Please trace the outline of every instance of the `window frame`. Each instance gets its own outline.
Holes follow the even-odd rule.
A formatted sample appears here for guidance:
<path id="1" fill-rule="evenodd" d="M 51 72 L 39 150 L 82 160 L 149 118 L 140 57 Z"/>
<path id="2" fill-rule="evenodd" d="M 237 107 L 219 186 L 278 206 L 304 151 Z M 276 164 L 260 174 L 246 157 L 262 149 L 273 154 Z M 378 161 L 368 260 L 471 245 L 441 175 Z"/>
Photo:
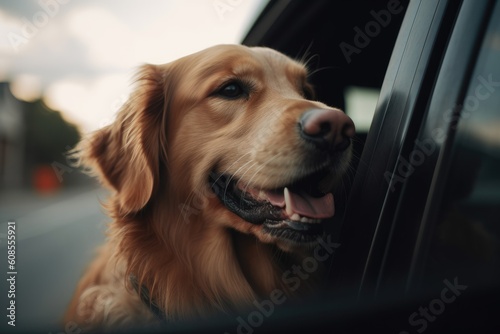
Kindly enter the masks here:
<path id="1" fill-rule="evenodd" d="M 415 174 L 402 193 L 394 223 L 404 225 L 407 217 L 401 209 L 403 201 L 411 201 L 412 194 L 417 193 L 422 194 L 426 193 L 424 206 L 420 210 L 421 218 L 417 225 L 418 231 L 414 240 L 405 240 L 412 250 L 410 264 L 406 281 L 405 292 L 414 289 L 420 289 L 424 273 L 424 268 L 431 238 L 432 229 L 435 225 L 442 202 L 445 188 L 451 166 L 455 134 L 462 110 L 462 106 L 476 66 L 487 28 L 490 22 L 494 1 L 485 1 L 481 2 L 466 0 L 462 5 L 445 53 L 440 70 L 436 77 L 436 83 L 426 113 L 426 117 L 415 140 L 421 142 L 433 136 L 432 132 L 440 128 L 446 133 L 443 143 L 432 142 L 437 148 L 436 152 L 429 156 L 421 167 L 427 179 L 423 181 Z M 379 281 L 385 280 L 387 286 L 387 276 L 392 275 L 388 271 Z M 402 250 L 397 248 L 392 254 L 398 253 Z M 395 261 L 391 262 L 393 267 L 398 265 Z"/>

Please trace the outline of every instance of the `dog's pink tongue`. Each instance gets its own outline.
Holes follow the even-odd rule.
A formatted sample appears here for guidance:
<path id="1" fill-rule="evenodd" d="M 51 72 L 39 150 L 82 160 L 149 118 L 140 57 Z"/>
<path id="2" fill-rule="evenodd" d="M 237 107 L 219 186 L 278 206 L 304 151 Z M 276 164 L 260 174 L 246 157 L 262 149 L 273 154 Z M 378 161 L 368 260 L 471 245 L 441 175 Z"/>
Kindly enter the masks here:
<path id="1" fill-rule="evenodd" d="M 334 217 L 334 198 L 332 193 L 328 193 L 322 197 L 313 197 L 305 193 L 298 194 L 291 191 L 287 188 L 285 188 L 283 193 L 267 192 L 266 194 L 271 204 L 281 207 L 285 206 L 285 209 L 288 215 L 291 216 L 296 213 L 304 217 L 319 219 Z"/>

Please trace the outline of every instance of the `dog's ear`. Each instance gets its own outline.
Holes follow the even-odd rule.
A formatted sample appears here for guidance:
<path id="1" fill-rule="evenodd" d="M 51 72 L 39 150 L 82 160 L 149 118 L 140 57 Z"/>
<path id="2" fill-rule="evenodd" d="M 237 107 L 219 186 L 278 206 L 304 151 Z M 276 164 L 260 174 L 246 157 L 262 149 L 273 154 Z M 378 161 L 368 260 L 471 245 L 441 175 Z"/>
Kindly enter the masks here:
<path id="1" fill-rule="evenodd" d="M 166 158 L 164 149 L 165 139 L 166 108 L 168 67 L 164 66 L 144 65 L 137 74 L 137 86 L 118 114 L 114 123 L 95 132 L 88 138 L 82 141 L 75 151 L 81 165 L 90 167 L 91 172 L 97 175 L 104 184 L 116 191 L 121 214 L 125 214 L 138 211 L 144 207 L 158 187 L 160 164 Z"/>

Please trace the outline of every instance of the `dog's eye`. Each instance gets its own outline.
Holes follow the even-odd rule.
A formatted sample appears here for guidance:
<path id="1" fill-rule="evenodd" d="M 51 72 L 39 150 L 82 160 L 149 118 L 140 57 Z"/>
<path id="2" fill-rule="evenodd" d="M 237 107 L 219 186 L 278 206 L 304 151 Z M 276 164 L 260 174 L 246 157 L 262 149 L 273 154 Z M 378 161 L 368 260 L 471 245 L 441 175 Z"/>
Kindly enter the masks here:
<path id="1" fill-rule="evenodd" d="M 234 81 L 233 81 L 224 85 L 216 91 L 216 95 L 228 99 L 236 99 L 249 96 L 248 95 L 248 93 L 246 89 L 244 89 L 242 84 L 238 82 Z"/>

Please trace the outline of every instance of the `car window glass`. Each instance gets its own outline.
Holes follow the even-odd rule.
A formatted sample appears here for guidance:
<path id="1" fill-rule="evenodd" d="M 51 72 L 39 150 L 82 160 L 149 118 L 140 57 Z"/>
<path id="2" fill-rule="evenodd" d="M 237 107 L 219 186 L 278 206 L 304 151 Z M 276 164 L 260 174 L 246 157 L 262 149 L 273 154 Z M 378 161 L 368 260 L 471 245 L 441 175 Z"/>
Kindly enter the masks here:
<path id="1" fill-rule="evenodd" d="M 437 225 L 434 231 L 429 257 L 427 263 L 427 269 L 436 274 L 453 277 L 459 276 L 461 281 L 471 283 L 490 279 L 493 283 L 499 277 L 500 203 L 500 21 L 493 19 L 488 28 L 479 55 L 477 63 L 464 98 L 460 117 L 455 125 L 456 131 L 453 146 L 451 167 L 449 171 Z M 493 18 L 500 18 L 500 4 L 497 3 Z"/>

